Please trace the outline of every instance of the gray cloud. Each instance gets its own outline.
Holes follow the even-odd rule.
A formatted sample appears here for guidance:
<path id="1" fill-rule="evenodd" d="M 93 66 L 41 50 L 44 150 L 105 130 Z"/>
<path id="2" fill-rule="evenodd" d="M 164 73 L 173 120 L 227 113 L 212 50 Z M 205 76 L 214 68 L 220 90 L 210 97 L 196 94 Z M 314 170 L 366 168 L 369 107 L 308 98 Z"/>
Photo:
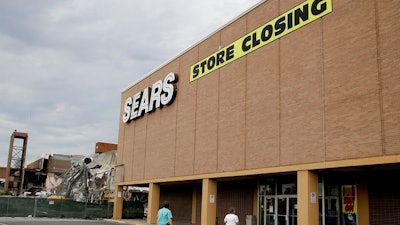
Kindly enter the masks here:
<path id="1" fill-rule="evenodd" d="M 26 0 L 0 1 L 0 149 L 2 153 L 0 159 L 0 166 L 6 166 L 10 136 L 15 129 L 29 133 L 27 161 L 31 160 L 44 153 L 73 154 L 87 155 L 94 153 L 95 143 L 100 141 L 117 143 L 119 117 L 120 95 L 122 90 L 152 70 L 197 42 L 259 1 L 259 0 L 229 0 L 214 1 L 210 0 L 198 1 L 174 0 L 166 2 L 161 0 L 141 1 L 122 0 L 116 1 L 62 0 L 58 1 L 46 0 Z"/>

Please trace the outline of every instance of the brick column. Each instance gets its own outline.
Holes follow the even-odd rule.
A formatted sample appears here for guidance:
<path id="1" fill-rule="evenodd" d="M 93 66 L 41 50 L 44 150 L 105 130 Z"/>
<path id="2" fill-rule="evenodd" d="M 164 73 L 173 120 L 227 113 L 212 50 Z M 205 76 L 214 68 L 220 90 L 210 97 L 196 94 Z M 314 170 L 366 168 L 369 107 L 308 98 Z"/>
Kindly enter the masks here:
<path id="1" fill-rule="evenodd" d="M 120 219 L 122 218 L 123 202 L 123 186 L 118 186 L 120 185 L 116 186 L 115 192 L 113 212 L 113 219 Z"/>
<path id="2" fill-rule="evenodd" d="M 298 202 L 298 224 L 317 225 L 319 224 L 319 212 L 318 181 L 318 175 L 316 172 L 308 171 L 297 171 L 297 182 L 298 188 L 297 186 Z"/>
<path id="3" fill-rule="evenodd" d="M 157 213 L 159 208 L 160 196 L 160 186 L 159 184 L 151 183 L 149 185 L 148 204 L 148 208 L 147 223 L 156 224 L 157 222 Z"/>
<path id="4" fill-rule="evenodd" d="M 203 179 L 202 186 L 202 198 L 201 219 L 201 225 L 209 225 L 216 224 L 216 213 L 217 183 L 215 180 L 209 179 Z"/>

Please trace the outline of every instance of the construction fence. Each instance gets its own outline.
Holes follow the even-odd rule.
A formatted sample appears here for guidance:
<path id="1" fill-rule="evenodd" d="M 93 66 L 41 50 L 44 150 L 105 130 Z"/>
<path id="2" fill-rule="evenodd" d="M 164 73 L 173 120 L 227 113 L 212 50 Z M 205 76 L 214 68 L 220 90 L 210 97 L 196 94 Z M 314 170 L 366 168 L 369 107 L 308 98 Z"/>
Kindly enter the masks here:
<path id="1" fill-rule="evenodd" d="M 0 217 L 38 217 L 61 218 L 80 218 L 89 219 L 108 218 L 112 218 L 113 214 L 113 203 L 109 200 L 105 200 L 97 204 L 78 202 L 72 200 L 64 199 L 33 198 L 28 197 L 0 196 Z M 144 208 L 142 203 L 138 202 L 124 202 L 123 207 L 123 214 L 124 218 L 144 218 Z"/>

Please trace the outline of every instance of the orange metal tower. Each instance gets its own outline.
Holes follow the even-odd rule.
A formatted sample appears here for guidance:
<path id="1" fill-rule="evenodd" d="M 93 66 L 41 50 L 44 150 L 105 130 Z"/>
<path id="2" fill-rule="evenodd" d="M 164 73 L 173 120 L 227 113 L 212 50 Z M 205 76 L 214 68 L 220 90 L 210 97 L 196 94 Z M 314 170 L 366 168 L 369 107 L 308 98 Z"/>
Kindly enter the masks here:
<path id="1" fill-rule="evenodd" d="M 12 191 L 16 193 L 16 195 L 20 195 L 22 191 L 24 178 L 24 167 L 26 154 L 28 135 L 27 133 L 18 132 L 15 130 L 12 134 L 10 140 L 10 145 L 9 150 L 8 161 L 6 171 L 6 175 L 5 179 L 4 190 L 8 191 L 8 190 Z"/>

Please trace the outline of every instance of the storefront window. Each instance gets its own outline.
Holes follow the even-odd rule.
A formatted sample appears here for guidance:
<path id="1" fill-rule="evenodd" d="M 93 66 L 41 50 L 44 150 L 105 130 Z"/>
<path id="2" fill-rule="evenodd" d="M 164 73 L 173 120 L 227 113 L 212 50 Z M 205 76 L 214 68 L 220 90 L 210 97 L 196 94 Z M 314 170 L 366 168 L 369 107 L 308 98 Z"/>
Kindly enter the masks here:
<path id="1" fill-rule="evenodd" d="M 319 181 L 319 199 L 320 225 L 357 225 L 357 201 L 356 188 L 355 181 L 343 180 L 337 179 L 338 175 L 328 176 L 327 178 L 321 175 Z"/>
<path id="2" fill-rule="evenodd" d="M 343 221 L 345 225 L 356 225 L 357 223 L 357 214 L 356 193 L 356 186 L 354 185 L 342 185 L 342 221 Z"/>

